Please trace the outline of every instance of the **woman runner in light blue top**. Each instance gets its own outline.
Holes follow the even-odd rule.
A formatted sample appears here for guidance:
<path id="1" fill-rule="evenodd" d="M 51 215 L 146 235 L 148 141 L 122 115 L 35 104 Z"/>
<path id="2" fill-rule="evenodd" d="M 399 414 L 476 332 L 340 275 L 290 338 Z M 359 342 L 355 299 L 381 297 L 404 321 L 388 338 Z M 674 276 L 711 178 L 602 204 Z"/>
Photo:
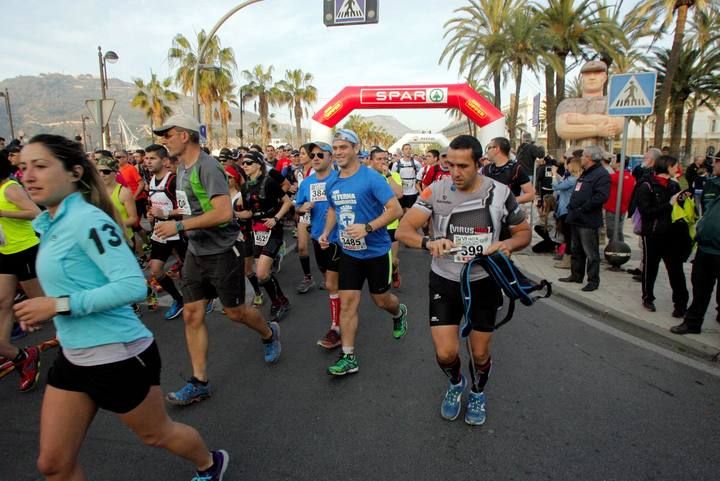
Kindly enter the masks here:
<path id="1" fill-rule="evenodd" d="M 24 329 L 32 330 L 47 319 L 53 318 L 62 349 L 50 370 L 41 412 L 39 470 L 49 480 L 86 480 L 78 461 L 78 454 L 89 426 L 99 408 L 115 412 L 147 445 L 164 448 L 194 463 L 198 471 L 193 479 L 199 481 L 221 480 L 228 463 L 226 451 L 209 451 L 200 435 L 194 428 L 172 421 L 165 411 L 160 384 L 160 356 L 152 335 L 133 312 L 130 304 L 146 297 L 145 280 L 116 220 L 118 216 L 95 168 L 89 164 L 80 144 L 56 135 L 38 135 L 23 149 L 21 163 L 28 192 L 33 201 L 48 208 L 32 224 L 42 237 L 37 262 L 38 277 L 47 296 L 30 299 L 15 306 L 15 314 Z"/>

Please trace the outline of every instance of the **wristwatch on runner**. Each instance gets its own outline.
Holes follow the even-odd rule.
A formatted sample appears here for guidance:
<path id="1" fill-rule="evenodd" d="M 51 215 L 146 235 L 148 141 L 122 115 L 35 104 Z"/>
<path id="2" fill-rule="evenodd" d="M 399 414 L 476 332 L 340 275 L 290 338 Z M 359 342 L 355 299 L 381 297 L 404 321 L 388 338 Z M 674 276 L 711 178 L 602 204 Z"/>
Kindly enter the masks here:
<path id="1" fill-rule="evenodd" d="M 56 298 L 55 299 L 55 305 L 57 314 L 62 315 L 71 315 L 70 301 L 69 296 L 61 296 Z"/>
<path id="2" fill-rule="evenodd" d="M 180 232 L 185 230 L 185 226 L 184 226 L 183 222 L 179 221 L 175 221 L 177 222 L 175 223 L 177 232 Z"/>
<path id="3" fill-rule="evenodd" d="M 428 242 L 430 241 L 430 237 L 428 236 L 424 236 L 422 239 L 421 244 L 421 248 L 425 250 L 429 250 L 428 247 Z"/>
<path id="4" fill-rule="evenodd" d="M 365 226 L 365 230 L 367 233 L 371 233 L 374 230 L 370 223 L 366 223 Z"/>
<path id="5" fill-rule="evenodd" d="M 273 218 L 276 224 L 280 222 L 280 221 L 277 216 L 274 216 Z"/>

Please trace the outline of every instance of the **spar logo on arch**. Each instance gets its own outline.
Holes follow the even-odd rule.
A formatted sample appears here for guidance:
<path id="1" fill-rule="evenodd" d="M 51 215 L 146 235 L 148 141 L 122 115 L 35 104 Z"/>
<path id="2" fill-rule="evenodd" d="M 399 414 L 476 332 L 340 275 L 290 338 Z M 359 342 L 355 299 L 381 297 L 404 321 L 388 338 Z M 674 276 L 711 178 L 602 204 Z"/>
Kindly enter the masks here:
<path id="1" fill-rule="evenodd" d="M 367 105 L 398 104 L 409 105 L 429 105 L 446 103 L 448 98 L 448 89 L 443 87 L 419 88 L 405 87 L 399 88 L 360 88 L 360 105 Z"/>

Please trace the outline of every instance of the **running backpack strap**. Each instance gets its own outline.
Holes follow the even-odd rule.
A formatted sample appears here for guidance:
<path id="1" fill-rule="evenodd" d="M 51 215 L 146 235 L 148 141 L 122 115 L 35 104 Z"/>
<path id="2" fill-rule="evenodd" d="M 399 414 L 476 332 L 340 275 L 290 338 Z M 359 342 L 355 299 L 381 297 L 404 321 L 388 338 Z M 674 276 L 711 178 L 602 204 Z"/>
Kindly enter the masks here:
<path id="1" fill-rule="evenodd" d="M 552 291 L 552 284 L 544 279 L 537 283 L 527 278 L 515 265 L 510 259 L 499 251 L 487 256 L 480 254 L 466 264 L 461 273 L 461 291 L 465 307 L 465 322 L 462 327 L 462 335 L 467 337 L 472 326 L 468 320 L 471 304 L 469 272 L 472 265 L 476 262 L 483 267 L 490 277 L 502 291 L 509 301 L 508 311 L 503 319 L 495 325 L 496 329 L 510 321 L 514 313 L 515 301 L 519 300 L 523 305 L 531 306 L 539 299 L 551 297 Z M 533 295 L 534 292 L 545 290 L 545 294 Z"/>

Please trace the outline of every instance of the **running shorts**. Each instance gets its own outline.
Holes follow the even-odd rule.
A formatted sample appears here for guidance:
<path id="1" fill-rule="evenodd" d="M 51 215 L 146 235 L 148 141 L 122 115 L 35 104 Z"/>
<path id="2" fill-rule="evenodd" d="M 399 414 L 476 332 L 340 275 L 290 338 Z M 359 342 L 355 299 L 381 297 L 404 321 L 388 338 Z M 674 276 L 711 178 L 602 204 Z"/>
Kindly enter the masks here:
<path id="1" fill-rule="evenodd" d="M 429 275 L 429 304 L 430 326 L 459 325 L 464 315 L 464 306 L 459 282 L 451 281 L 431 271 Z M 498 286 L 489 277 L 471 282 L 471 322 L 473 330 L 483 332 L 493 332 L 496 318 L 502 295 Z"/>
<path id="2" fill-rule="evenodd" d="M 399 200 L 401 207 L 406 208 L 411 208 L 414 204 L 418 198 L 418 194 L 410 195 L 405 194 L 407 195 L 403 195 Z"/>
<path id="3" fill-rule="evenodd" d="M 121 361 L 94 366 L 80 366 L 73 364 L 65 358 L 61 349 L 48 374 L 48 384 L 58 389 L 85 393 L 95 402 L 98 407 L 119 414 L 123 414 L 133 410 L 145 400 L 151 387 L 160 385 L 161 360 L 157 345 L 154 341 L 147 349 L 137 356 Z"/>
<path id="4" fill-rule="evenodd" d="M 24 282 L 37 278 L 35 266 L 39 243 L 27 249 L 13 254 L 0 254 L 0 274 L 7 275 L 15 275 L 19 281 Z"/>
<path id="5" fill-rule="evenodd" d="M 187 249 L 187 243 L 182 239 L 178 240 L 172 240 L 162 243 L 151 239 L 151 259 L 166 262 L 175 250 L 180 261 L 184 260 Z"/>
<path id="6" fill-rule="evenodd" d="M 182 270 L 182 293 L 185 304 L 202 300 L 209 300 L 218 297 L 224 307 L 231 308 L 244 304 L 245 290 L 244 260 L 241 243 L 237 243 L 225 252 L 217 254 L 198 256 L 188 250 Z"/>
<path id="7" fill-rule="evenodd" d="M 390 250 L 387 253 L 378 257 L 366 259 L 359 259 L 342 252 L 340 256 L 339 267 L 339 290 L 362 290 L 364 282 L 367 278 L 370 293 L 375 294 L 382 294 L 389 290 L 391 279 L 392 263 Z"/>
<path id="8" fill-rule="evenodd" d="M 331 243 L 327 249 L 322 249 L 319 242 L 313 238 L 312 240 L 316 262 L 320 271 L 324 274 L 326 271 L 337 272 L 339 271 L 339 264 L 341 252 L 341 247 L 335 243 Z"/>
<path id="9" fill-rule="evenodd" d="M 276 237 L 272 235 L 268 240 L 267 244 L 264 246 L 253 245 L 253 249 L 254 257 L 258 258 L 262 255 L 275 259 L 279 252 L 283 242 L 283 238 L 280 236 Z"/>

